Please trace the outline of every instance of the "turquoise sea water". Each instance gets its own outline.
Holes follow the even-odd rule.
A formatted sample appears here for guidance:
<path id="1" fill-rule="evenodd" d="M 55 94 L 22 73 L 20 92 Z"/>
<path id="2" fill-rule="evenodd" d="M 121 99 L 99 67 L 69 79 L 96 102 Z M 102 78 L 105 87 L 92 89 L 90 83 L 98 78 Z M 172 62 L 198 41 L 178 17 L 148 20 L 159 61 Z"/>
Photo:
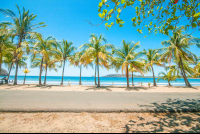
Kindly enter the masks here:
<path id="1" fill-rule="evenodd" d="M 104 86 L 112 85 L 113 82 L 113 85 L 126 85 L 126 78 L 116 78 L 100 77 L 101 86 L 102 85 L 106 85 Z M 60 85 L 62 76 L 47 76 L 47 84 L 54 85 Z M 79 77 L 71 77 L 67 76 L 69 77 L 64 77 L 64 85 L 68 85 L 68 81 L 69 83 L 70 81 L 71 85 L 78 85 L 79 83 Z M 151 78 L 134 78 L 134 84 L 137 85 L 142 82 L 144 84 L 142 85 L 146 85 L 150 82 L 151 83 L 153 83 L 153 79 Z M 39 78 L 38 76 L 27 76 L 26 80 L 26 84 L 38 84 Z M 94 85 L 94 77 L 82 77 L 82 85 Z M 171 82 L 172 86 L 185 86 L 184 81 L 183 79 L 178 79 L 178 80 Z M 190 82 L 192 86 L 200 86 L 200 79 L 188 79 Z M 18 76 L 18 84 L 23 84 L 24 76 Z M 156 83 L 159 85 L 166 85 L 168 84 L 167 81 L 161 80 L 160 81 Z M 14 76 L 12 76 L 11 75 L 10 80 L 14 80 Z M 130 77 L 130 83 L 131 85 L 132 80 Z M 44 81 L 44 77 L 42 77 L 42 81 Z M 2 76 L 0 76 L 0 79 L 4 77 Z"/>

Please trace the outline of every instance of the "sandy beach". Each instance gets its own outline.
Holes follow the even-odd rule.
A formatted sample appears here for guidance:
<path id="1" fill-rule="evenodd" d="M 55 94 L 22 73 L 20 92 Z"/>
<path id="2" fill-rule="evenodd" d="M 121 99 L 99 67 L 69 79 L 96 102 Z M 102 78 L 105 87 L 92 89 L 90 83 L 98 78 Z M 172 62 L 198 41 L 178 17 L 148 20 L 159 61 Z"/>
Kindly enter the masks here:
<path id="1" fill-rule="evenodd" d="M 82 91 L 89 92 L 93 91 L 104 92 L 200 92 L 200 87 L 187 88 L 183 87 L 179 86 L 181 87 L 174 86 L 170 87 L 164 86 L 159 86 L 155 87 L 151 86 L 150 89 L 147 85 L 141 86 L 137 86 L 126 88 L 128 87 L 122 86 L 102 86 L 98 88 L 95 86 L 64 86 L 48 85 L 44 86 L 34 85 L 15 85 L 17 86 L 11 85 L 0 85 L 0 90 L 33 90 L 50 91 Z"/>
<path id="2" fill-rule="evenodd" d="M 0 133 L 24 132 L 29 133 L 29 132 L 34 133 L 52 132 L 61 133 L 65 132 L 76 133 L 108 133 L 108 132 L 113 133 L 113 132 L 120 133 L 145 132 L 176 132 L 174 133 L 181 132 L 191 132 L 196 133 L 200 132 L 200 113 L 161 113 L 157 114 L 153 113 L 0 113 Z"/>

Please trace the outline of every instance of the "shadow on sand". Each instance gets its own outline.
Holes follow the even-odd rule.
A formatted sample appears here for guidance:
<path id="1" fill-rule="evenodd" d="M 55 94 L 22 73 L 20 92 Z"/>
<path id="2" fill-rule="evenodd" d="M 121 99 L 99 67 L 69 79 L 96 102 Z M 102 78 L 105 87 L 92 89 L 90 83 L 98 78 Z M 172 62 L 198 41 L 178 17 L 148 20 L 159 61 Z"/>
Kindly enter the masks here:
<path id="1" fill-rule="evenodd" d="M 159 104 L 155 102 L 156 103 L 152 103 L 155 108 L 154 111 L 153 116 L 159 120 L 148 119 L 147 121 L 144 117 L 141 117 L 137 116 L 140 121 L 140 122 L 136 124 L 136 122 L 131 120 L 130 119 L 129 124 L 125 124 L 126 133 L 161 133 L 165 132 L 176 133 L 199 133 L 200 131 L 200 99 L 195 100 L 195 99 L 189 100 L 191 99 L 183 100 L 179 100 L 177 99 L 173 100 L 169 99 L 164 103 Z M 145 105 L 141 105 L 142 108 Z M 149 107 L 146 104 L 145 107 Z M 150 108 L 153 105 L 149 105 Z"/>

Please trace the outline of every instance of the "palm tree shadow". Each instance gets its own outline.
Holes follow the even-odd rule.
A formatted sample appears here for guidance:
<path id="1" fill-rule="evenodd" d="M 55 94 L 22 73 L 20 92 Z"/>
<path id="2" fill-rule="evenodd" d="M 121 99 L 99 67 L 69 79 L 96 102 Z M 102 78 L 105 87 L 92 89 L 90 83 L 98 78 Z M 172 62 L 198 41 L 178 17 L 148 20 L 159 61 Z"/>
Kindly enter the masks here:
<path id="1" fill-rule="evenodd" d="M 133 91 L 146 90 L 149 88 L 141 86 L 139 87 L 129 87 L 124 90 L 126 91 Z"/>
<path id="2" fill-rule="evenodd" d="M 128 124 L 126 124 L 124 128 L 125 128 L 126 133 L 154 133 L 168 132 L 173 133 L 199 133 L 200 131 L 200 99 L 195 100 L 195 99 L 189 100 L 191 99 L 183 100 L 175 99 L 173 100 L 169 99 L 164 103 L 158 104 L 157 102 L 151 104 L 153 105 L 145 105 L 145 107 L 149 107 L 150 108 L 154 107 L 153 116 L 159 119 L 155 120 L 151 120 L 153 119 L 147 120 L 143 120 L 146 118 L 144 117 L 139 117 L 138 115 L 139 122 L 143 122 L 137 124 L 137 123 L 130 120 Z M 162 112 L 164 112 L 162 116 L 160 116 Z M 144 104 L 139 106 L 144 107 Z"/>
<path id="3" fill-rule="evenodd" d="M 104 90 L 109 91 L 113 91 L 107 86 L 103 86 L 99 87 L 93 86 L 95 87 L 88 88 L 84 90 L 88 90 L 101 91 L 102 90 L 103 91 Z"/>

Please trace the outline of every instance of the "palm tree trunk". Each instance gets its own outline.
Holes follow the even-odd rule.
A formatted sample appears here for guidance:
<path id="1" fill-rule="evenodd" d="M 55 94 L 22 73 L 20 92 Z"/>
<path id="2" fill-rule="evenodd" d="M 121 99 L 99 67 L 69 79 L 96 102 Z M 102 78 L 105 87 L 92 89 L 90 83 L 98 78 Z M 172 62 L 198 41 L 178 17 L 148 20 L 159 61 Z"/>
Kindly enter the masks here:
<path id="1" fill-rule="evenodd" d="M 24 83 L 23 83 L 25 86 L 26 75 L 25 73 Z"/>
<path id="2" fill-rule="evenodd" d="M 45 76 L 44 85 L 46 85 L 46 83 L 47 71 L 48 67 L 47 69 L 47 65 L 46 63 L 46 67 L 45 71 L 46 69 Z"/>
<path id="3" fill-rule="evenodd" d="M 12 62 L 10 69 L 9 68 L 9 73 L 7 79 L 8 81 L 9 79 L 12 68 L 13 64 Z"/>
<path id="4" fill-rule="evenodd" d="M 171 85 L 169 80 L 168 83 L 169 88 Z"/>
<path id="5" fill-rule="evenodd" d="M 41 79 L 42 71 L 43 61 L 43 57 L 42 59 L 40 68 L 39 81 L 39 85 L 42 85 Z"/>
<path id="6" fill-rule="evenodd" d="M 18 68 L 18 60 L 16 60 L 16 69 L 15 74 L 14 85 L 17 85 L 17 80 Z"/>
<path id="7" fill-rule="evenodd" d="M 18 68 L 18 64 L 19 60 L 18 57 L 18 53 L 16 56 L 16 67 L 15 76 L 14 85 L 17 85 L 17 80 Z M 17 47 L 17 49 L 21 47 L 22 39 L 22 37 L 19 37 L 19 43 Z"/>
<path id="8" fill-rule="evenodd" d="M 82 65 L 80 65 L 80 74 L 79 85 L 82 85 L 81 81 L 81 77 Z"/>
<path id="9" fill-rule="evenodd" d="M 128 66 L 125 68 L 127 68 L 126 73 L 127 77 L 126 75 L 127 79 L 127 87 L 129 87 L 129 75 Z"/>
<path id="10" fill-rule="evenodd" d="M 154 72 L 153 66 L 151 67 L 152 69 L 153 76 L 154 86 L 158 86 L 156 84 Z"/>
<path id="11" fill-rule="evenodd" d="M 186 86 L 187 87 L 192 87 L 187 78 L 186 73 L 185 75 L 185 70 L 183 65 L 182 58 L 180 58 L 180 62 L 181 68 L 180 67 L 179 65 L 180 70 L 181 69 L 182 73 L 182 75 L 184 79 Z"/>
<path id="12" fill-rule="evenodd" d="M 96 78 L 96 71 L 97 73 L 96 68 L 96 63 L 95 65 L 95 85 L 97 85 Z"/>
<path id="13" fill-rule="evenodd" d="M 64 74 L 65 66 L 65 60 L 64 62 L 62 75 L 62 78 L 61 85 L 63 85 Z"/>
<path id="14" fill-rule="evenodd" d="M 132 74 L 132 86 L 134 86 L 133 77 L 133 71 Z"/>
<path id="15" fill-rule="evenodd" d="M 99 59 L 97 55 L 97 66 L 98 78 L 98 83 L 97 87 L 100 87 L 100 83 L 99 72 Z"/>

